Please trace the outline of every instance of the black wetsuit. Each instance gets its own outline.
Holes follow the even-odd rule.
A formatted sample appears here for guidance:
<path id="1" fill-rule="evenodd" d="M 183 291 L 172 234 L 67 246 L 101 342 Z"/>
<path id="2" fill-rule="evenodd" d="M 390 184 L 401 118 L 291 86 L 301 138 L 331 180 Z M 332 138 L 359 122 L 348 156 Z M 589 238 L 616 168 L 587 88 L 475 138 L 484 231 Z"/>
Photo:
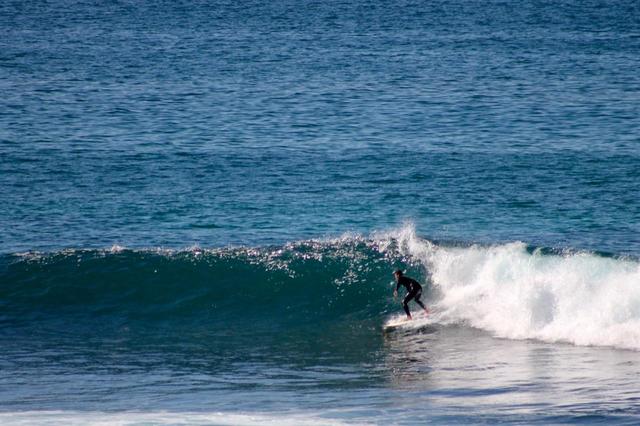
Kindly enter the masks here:
<path id="1" fill-rule="evenodd" d="M 397 283 L 396 290 L 397 291 L 401 285 L 405 287 L 408 292 L 403 301 L 403 308 L 409 317 L 410 313 L 408 306 L 408 302 L 413 299 L 424 309 L 426 309 L 424 305 L 420 300 L 422 293 L 422 286 L 415 280 L 411 278 L 404 276 L 400 276 Z"/>

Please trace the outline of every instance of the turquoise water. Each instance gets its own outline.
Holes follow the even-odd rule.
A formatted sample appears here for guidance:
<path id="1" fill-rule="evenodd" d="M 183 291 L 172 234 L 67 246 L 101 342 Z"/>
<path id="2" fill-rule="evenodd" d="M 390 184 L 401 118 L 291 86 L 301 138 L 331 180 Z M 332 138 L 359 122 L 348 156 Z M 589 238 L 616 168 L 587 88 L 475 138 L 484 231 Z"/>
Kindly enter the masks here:
<path id="1" fill-rule="evenodd" d="M 5 2 L 0 5 L 0 415 L 1 423 L 78 424 L 109 422 L 166 424 L 487 423 L 528 423 L 634 422 L 638 415 L 636 383 L 640 342 L 640 10 L 637 1 L 329 2 L 71 2 L 54 2 Z M 426 298 L 434 312 L 430 321 L 384 335 L 382 325 L 402 311 L 391 295 L 391 270 L 403 268 L 426 285 Z"/>

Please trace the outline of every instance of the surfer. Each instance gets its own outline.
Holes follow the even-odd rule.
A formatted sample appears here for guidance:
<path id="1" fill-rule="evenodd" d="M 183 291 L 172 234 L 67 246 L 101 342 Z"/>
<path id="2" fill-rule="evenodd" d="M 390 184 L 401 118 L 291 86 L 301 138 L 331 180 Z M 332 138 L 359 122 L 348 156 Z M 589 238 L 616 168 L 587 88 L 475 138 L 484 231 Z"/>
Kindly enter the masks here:
<path id="1" fill-rule="evenodd" d="M 408 304 L 412 299 L 424 309 L 426 314 L 430 312 L 420 300 L 422 293 L 422 286 L 415 280 L 403 274 L 402 270 L 395 270 L 394 275 L 397 284 L 394 293 L 394 298 L 398 296 L 398 290 L 402 284 L 408 292 L 403 301 L 403 307 L 408 319 L 412 319 L 409 309 Z"/>

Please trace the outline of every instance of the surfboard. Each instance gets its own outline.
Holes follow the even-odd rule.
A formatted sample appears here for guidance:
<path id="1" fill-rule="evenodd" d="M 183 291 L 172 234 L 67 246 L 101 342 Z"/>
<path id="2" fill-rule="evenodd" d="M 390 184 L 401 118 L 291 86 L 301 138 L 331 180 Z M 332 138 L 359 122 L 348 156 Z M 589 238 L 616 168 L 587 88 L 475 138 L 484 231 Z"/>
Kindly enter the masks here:
<path id="1" fill-rule="evenodd" d="M 431 324 L 432 322 L 429 316 L 426 315 L 422 312 L 412 314 L 414 315 L 412 320 L 407 319 L 404 314 L 394 316 L 390 318 L 384 323 L 382 327 L 384 332 L 389 332 L 394 331 L 400 329 L 408 329 L 419 328 Z"/>
<path id="2" fill-rule="evenodd" d="M 409 320 L 405 318 L 393 318 L 389 320 L 383 325 L 383 329 L 385 332 L 392 331 L 393 331 L 397 329 L 403 325 L 409 324 L 412 320 Z"/>
<path id="3" fill-rule="evenodd" d="M 390 333 L 398 330 L 401 327 L 398 325 L 385 325 L 387 324 L 383 325 L 383 333 Z"/>

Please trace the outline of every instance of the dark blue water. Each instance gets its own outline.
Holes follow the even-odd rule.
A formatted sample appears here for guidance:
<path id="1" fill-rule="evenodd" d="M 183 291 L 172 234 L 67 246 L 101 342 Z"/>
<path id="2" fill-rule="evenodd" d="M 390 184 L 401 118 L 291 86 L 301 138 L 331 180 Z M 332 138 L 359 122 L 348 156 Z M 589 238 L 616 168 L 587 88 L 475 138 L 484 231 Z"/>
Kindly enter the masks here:
<path id="1" fill-rule="evenodd" d="M 388 228 L 410 218 L 423 234 L 465 241 L 523 241 L 554 246 L 567 246 L 638 254 L 640 88 L 640 20 L 637 2 L 308 2 L 271 2 L 134 2 L 7 2 L 0 9 L 1 134 L 2 251 L 121 245 L 139 247 L 279 243 L 303 238 Z"/>
<path id="2" fill-rule="evenodd" d="M 277 1 L 270 2 L 114 1 L 6 1 L 0 4 L 0 415 L 2 422 L 98 423 L 107 411 L 111 422 L 252 424 L 269 422 L 308 423 L 520 422 L 525 423 L 633 422 L 636 417 L 640 303 L 640 8 L 638 1 Z M 400 266 L 425 283 L 436 315 L 428 325 L 384 336 L 381 326 L 400 309 L 390 296 L 390 272 Z"/>

